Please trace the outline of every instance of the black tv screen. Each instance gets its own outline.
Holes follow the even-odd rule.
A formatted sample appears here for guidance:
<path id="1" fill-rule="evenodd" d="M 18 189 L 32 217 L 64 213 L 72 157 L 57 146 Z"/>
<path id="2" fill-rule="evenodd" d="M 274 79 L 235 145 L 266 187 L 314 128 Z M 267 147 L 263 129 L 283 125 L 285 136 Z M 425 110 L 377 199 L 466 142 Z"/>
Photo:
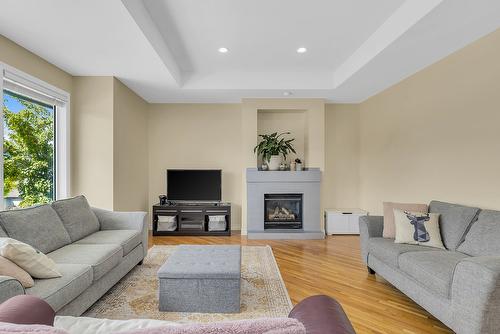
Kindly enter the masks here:
<path id="1" fill-rule="evenodd" d="M 177 201 L 221 201 L 221 170 L 190 170 L 168 169 L 167 172 L 167 196 L 168 200 Z"/>

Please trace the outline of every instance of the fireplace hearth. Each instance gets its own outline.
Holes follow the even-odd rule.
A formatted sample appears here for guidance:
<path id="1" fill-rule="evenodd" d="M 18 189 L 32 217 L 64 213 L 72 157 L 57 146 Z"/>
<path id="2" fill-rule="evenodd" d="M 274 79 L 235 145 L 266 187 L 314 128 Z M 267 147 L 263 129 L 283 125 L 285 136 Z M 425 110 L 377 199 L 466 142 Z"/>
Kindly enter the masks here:
<path id="1" fill-rule="evenodd" d="M 302 229 L 302 194 L 264 194 L 264 229 Z"/>

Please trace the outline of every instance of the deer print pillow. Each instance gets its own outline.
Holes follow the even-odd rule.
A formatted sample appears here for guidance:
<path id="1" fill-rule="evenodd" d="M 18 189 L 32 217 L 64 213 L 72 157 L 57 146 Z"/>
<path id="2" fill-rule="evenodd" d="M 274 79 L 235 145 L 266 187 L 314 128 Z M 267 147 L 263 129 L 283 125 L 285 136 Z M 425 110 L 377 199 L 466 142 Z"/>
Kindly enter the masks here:
<path id="1" fill-rule="evenodd" d="M 401 243 L 412 244 L 445 249 L 441 237 L 439 225 L 439 214 L 433 213 L 426 213 L 405 211 L 394 209 L 395 225 L 396 232 L 395 235 L 395 243 Z"/>

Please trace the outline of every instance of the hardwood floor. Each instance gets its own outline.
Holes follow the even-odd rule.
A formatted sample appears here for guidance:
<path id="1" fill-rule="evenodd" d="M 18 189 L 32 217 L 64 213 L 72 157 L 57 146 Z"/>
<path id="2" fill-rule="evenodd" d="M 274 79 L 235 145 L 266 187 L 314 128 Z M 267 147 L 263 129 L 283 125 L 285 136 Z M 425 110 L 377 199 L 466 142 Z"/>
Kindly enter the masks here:
<path id="1" fill-rule="evenodd" d="M 231 244 L 254 245 L 271 245 L 291 299 L 294 304 L 308 296 L 319 294 L 325 294 L 336 298 L 342 305 L 358 333 L 427 333 L 452 333 L 448 328 L 380 277 L 368 274 L 366 268 L 360 259 L 359 236 L 330 236 L 324 240 L 288 241 L 272 240 L 249 240 L 244 236 L 234 235 L 230 237 L 150 237 L 150 244 L 161 245 L 190 244 Z"/>

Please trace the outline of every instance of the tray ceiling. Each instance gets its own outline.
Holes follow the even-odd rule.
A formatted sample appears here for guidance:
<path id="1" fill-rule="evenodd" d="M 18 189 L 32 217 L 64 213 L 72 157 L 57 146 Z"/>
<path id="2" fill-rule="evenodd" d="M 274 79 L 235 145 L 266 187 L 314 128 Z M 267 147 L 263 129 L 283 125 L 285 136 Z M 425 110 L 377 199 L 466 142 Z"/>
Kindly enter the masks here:
<path id="1" fill-rule="evenodd" d="M 467 0 L 255 0 L 251 1 L 239 0 L 85 0 L 1 0 L 0 5 L 0 33 L 73 75 L 114 75 L 149 102 L 239 102 L 242 98 L 265 97 L 318 97 L 333 102 L 360 102 L 494 30 L 500 27 L 500 2 L 496 0 L 471 1 Z M 297 53 L 299 47 L 307 48 L 307 52 Z M 221 47 L 229 49 L 226 53 L 218 52 Z"/>

